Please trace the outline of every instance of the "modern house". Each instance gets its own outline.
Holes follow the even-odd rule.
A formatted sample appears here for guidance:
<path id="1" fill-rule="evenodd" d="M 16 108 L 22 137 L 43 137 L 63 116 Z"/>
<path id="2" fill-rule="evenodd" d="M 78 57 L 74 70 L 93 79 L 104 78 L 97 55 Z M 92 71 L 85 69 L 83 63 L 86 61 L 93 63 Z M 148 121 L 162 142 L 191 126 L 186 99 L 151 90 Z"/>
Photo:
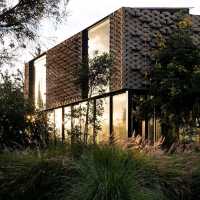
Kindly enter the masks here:
<path id="1" fill-rule="evenodd" d="M 160 136 L 161 132 L 161 128 L 156 118 L 149 120 L 137 120 L 135 115 L 137 108 L 135 97 L 143 98 L 148 87 L 148 83 L 145 79 L 145 75 L 153 66 L 153 53 L 158 46 L 158 36 L 167 37 L 176 30 L 180 12 L 184 11 L 189 13 L 189 9 L 167 9 L 145 8 L 133 8 L 123 7 L 87 28 L 35 58 L 25 65 L 25 96 L 33 100 L 37 108 L 46 112 L 49 120 L 53 125 L 57 138 L 65 139 L 69 137 L 67 134 L 73 127 L 78 126 L 82 130 L 83 121 L 73 119 L 72 113 L 74 109 L 86 106 L 88 99 L 92 105 L 94 122 L 98 117 L 98 122 L 101 128 L 98 131 L 98 141 L 108 141 L 111 136 L 123 139 L 139 134 L 144 138 L 156 141 Z M 93 58 L 98 53 L 99 55 L 104 52 L 112 54 L 113 60 L 113 65 L 110 70 L 111 76 L 109 83 L 109 90 L 103 94 L 94 96 L 89 99 L 85 96 L 80 86 L 76 84 L 81 64 L 88 61 L 88 58 Z M 200 45 L 200 16 L 191 16 L 194 33 L 194 40 Z M 100 101 L 103 108 L 101 115 L 99 117 L 96 110 Z M 93 134 L 95 127 L 95 123 L 90 126 L 90 134 Z"/>

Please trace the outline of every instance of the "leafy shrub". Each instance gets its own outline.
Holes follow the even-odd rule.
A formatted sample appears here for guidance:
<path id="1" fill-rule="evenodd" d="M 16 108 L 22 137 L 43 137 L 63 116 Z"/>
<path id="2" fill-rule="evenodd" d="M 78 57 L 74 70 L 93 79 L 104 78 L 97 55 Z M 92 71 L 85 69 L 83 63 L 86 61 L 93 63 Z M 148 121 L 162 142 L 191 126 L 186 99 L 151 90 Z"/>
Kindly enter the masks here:
<path id="1" fill-rule="evenodd" d="M 148 176 L 153 177 L 148 173 L 143 172 L 144 168 L 142 166 L 143 162 L 138 161 L 134 159 L 131 153 L 124 151 L 114 147 L 103 146 L 101 147 L 94 146 L 83 153 L 81 159 L 77 163 L 77 168 L 79 172 L 80 176 L 78 183 L 74 185 L 74 187 L 71 199 L 98 200 L 128 200 L 139 199 L 137 200 L 146 199 L 161 199 L 163 198 L 161 193 L 156 185 L 156 181 L 152 182 L 152 180 L 141 183 L 141 180 L 145 180 Z M 140 168 L 139 172 L 136 171 Z"/>
<path id="2" fill-rule="evenodd" d="M 35 151 L 19 152 L 7 153 L 0 155 L 0 200 L 31 200 L 35 199 L 40 200 L 44 200 L 65 199 L 66 194 L 70 188 L 73 182 L 72 177 L 76 176 L 76 170 L 73 169 L 67 159 L 64 160 L 63 156 L 64 156 L 66 152 L 63 147 L 56 147 L 54 153 L 52 147 L 44 152 L 40 152 L 40 157 Z"/>

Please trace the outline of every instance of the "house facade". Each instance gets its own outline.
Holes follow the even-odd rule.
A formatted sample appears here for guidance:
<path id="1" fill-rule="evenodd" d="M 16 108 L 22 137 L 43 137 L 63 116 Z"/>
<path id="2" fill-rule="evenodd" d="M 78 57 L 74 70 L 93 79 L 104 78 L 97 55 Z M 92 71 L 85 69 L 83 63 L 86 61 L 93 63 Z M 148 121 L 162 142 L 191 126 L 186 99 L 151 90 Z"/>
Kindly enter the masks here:
<path id="1" fill-rule="evenodd" d="M 159 36 L 166 38 L 176 30 L 178 21 L 180 20 L 180 12 L 190 13 L 188 9 L 169 9 L 131 8 L 123 7 L 98 22 L 78 33 L 42 54 L 25 65 L 25 85 L 24 92 L 26 97 L 32 100 L 37 108 L 46 112 L 49 120 L 52 124 L 56 137 L 63 140 L 69 138 L 68 133 L 75 127 L 79 127 L 80 131 L 84 129 L 84 121 L 83 116 L 78 119 L 71 114 L 78 108 L 84 108 L 89 100 L 91 104 L 93 109 L 92 116 L 94 123 L 90 124 L 89 131 L 92 138 L 94 134 L 96 125 L 95 120 L 98 124 L 97 139 L 101 142 L 109 141 L 111 137 L 125 139 L 134 135 L 140 135 L 144 138 L 155 142 L 160 137 L 161 129 L 158 119 L 154 118 L 150 120 L 142 120 L 138 119 L 135 113 L 137 112 L 136 98 L 145 98 L 146 94 L 146 89 L 150 86 L 144 76 L 153 68 L 154 58 L 153 53 L 158 47 L 158 40 Z M 85 95 L 83 90 L 77 82 L 81 64 L 87 62 L 96 55 L 100 55 L 103 53 L 109 53 L 113 59 L 113 64 L 110 70 L 111 77 L 110 77 L 108 89 L 104 94 L 93 96 L 89 99 Z M 194 33 L 194 40 L 200 45 L 200 17 L 196 16 L 190 16 Z M 101 114 L 97 111 L 101 105 Z"/>

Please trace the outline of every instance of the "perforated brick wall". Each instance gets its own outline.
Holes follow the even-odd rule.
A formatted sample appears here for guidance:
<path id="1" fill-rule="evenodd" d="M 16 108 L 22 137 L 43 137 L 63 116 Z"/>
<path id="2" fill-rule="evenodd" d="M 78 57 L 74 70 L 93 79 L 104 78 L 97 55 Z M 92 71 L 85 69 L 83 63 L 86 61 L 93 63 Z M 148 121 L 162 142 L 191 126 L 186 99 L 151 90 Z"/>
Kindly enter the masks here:
<path id="1" fill-rule="evenodd" d="M 115 91 L 121 89 L 123 84 L 122 77 L 123 64 L 122 59 L 122 53 L 123 33 L 123 29 L 122 31 L 123 23 L 123 10 L 122 8 L 110 15 L 110 52 L 113 58 L 113 65 L 111 69 L 111 74 L 110 89 L 111 91 Z"/>
<path id="2" fill-rule="evenodd" d="M 149 71 L 153 66 L 153 55 L 155 50 L 158 46 L 158 35 L 160 34 L 165 39 L 177 29 L 177 23 L 179 19 L 180 11 L 179 9 L 146 9 L 128 8 L 124 8 L 123 33 L 124 38 L 123 43 L 123 87 L 133 89 L 142 89 L 148 86 L 148 82 L 144 79 L 145 73 Z M 199 32 L 200 24 L 200 16 L 193 16 L 192 19 L 193 23 L 194 37 L 198 44 L 200 40 L 200 30 Z M 189 12 L 188 9 L 184 11 Z"/>
<path id="3" fill-rule="evenodd" d="M 51 49 L 47 51 L 47 108 L 51 108 L 67 104 L 81 99 L 81 93 L 79 85 L 77 84 L 78 74 L 79 69 L 82 61 L 82 35 L 83 34 L 79 33 L 70 38 L 58 45 Z"/>

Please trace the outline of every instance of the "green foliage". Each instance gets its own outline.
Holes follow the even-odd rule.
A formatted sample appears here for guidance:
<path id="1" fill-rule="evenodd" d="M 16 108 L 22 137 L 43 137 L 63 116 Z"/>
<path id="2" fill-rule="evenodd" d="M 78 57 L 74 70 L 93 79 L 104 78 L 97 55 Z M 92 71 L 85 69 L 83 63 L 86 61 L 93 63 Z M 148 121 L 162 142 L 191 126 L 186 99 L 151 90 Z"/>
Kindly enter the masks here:
<path id="1" fill-rule="evenodd" d="M 150 75 L 150 93 L 151 97 L 141 103 L 141 109 L 142 113 L 146 113 L 148 117 L 153 116 L 155 111 L 157 116 L 161 119 L 161 123 L 164 127 L 165 136 L 172 141 L 170 143 L 179 138 L 179 128 L 182 128 L 186 130 L 199 125 L 200 114 L 199 109 L 200 101 L 200 90 L 199 86 L 200 82 L 200 49 L 193 39 L 193 33 L 190 27 L 190 22 L 188 18 L 184 18 L 180 23 L 179 27 L 176 32 L 171 35 L 166 41 L 165 45 L 160 48 L 157 54 L 157 63 L 152 71 Z"/>
<path id="2" fill-rule="evenodd" d="M 158 182 L 156 178 L 152 179 L 153 170 L 146 171 L 145 166 L 145 162 L 141 162 L 140 160 L 134 159 L 131 153 L 122 150 L 115 147 L 103 146 L 100 147 L 96 146 L 90 146 L 82 155 L 80 159 L 76 164 L 79 173 L 80 179 L 78 180 L 78 184 L 75 184 L 72 191 L 73 191 L 72 197 L 69 199 L 102 200 L 117 200 L 150 199 L 163 199 L 162 193 L 157 186 Z M 146 181 L 142 181 L 146 179 Z"/>
<path id="3" fill-rule="evenodd" d="M 109 200 L 119 199 L 124 200 L 128 199 L 133 200 L 193 200 L 198 199 L 199 195 L 200 166 L 199 153 L 181 154 L 170 156 L 165 155 L 151 157 L 137 152 L 128 151 L 115 147 L 107 146 L 81 145 L 73 146 L 74 152 L 69 148 L 64 145 L 52 146 L 45 150 L 26 150 L 22 152 L 17 151 L 0 153 L 0 199 L 5 200 L 11 200 L 36 199 L 41 200 L 46 199 L 70 200 L 74 199 Z"/>
<path id="4" fill-rule="evenodd" d="M 48 142 L 49 137 L 48 136 L 48 129 L 46 123 L 45 124 L 46 118 L 46 113 L 38 113 L 34 112 L 33 106 L 29 101 L 24 98 L 23 89 L 23 79 L 21 74 L 18 70 L 18 73 L 14 75 L 8 75 L 8 73 L 0 73 L 1 77 L 0 78 L 0 95 L 1 93 L 0 100 L 0 149 L 8 148 L 12 149 L 19 148 L 24 148 L 28 146 L 34 147 L 39 145 L 44 147 Z"/>
<path id="5" fill-rule="evenodd" d="M 89 98 L 89 100 L 92 96 L 99 95 L 105 93 L 109 86 L 110 77 L 111 73 L 111 68 L 113 64 L 113 60 L 111 56 L 107 53 L 103 53 L 102 55 L 97 55 L 92 59 L 90 59 L 88 63 L 84 63 L 80 66 L 79 79 L 75 82 L 80 86 L 82 93 L 82 98 Z M 80 105 L 73 108 L 73 112 L 71 113 L 72 117 L 80 124 L 75 126 L 74 126 L 69 136 L 73 137 L 72 143 L 76 139 L 86 144 L 89 142 L 95 142 L 95 136 L 98 130 L 100 130 L 100 124 L 99 126 L 98 116 L 102 115 L 103 111 L 102 103 L 99 103 L 96 107 L 96 117 L 94 117 L 94 104 L 92 100 L 90 101 L 85 101 L 85 105 Z M 95 133 L 93 137 L 89 139 L 89 127 L 93 127 L 94 123 L 95 119 Z"/>
<path id="6" fill-rule="evenodd" d="M 1 93 L 0 100 L 0 144 L 8 146 L 20 144 L 23 145 L 27 142 L 27 138 L 25 134 L 24 130 L 26 126 L 26 120 L 25 116 L 29 113 L 30 113 L 32 109 L 30 105 L 24 98 L 23 91 L 22 78 L 19 71 L 17 75 L 10 76 L 6 73 L 7 74 L 1 74 L 0 89 L 0 95 Z"/>
<path id="7" fill-rule="evenodd" d="M 30 41 L 36 41 L 38 38 L 38 28 L 39 30 L 41 20 L 47 18 L 52 20 L 56 22 L 55 24 L 64 20 L 67 13 L 66 6 L 69 0 L 20 0 L 11 6 L 7 6 L 0 11 L 0 44 L 1 48 L 0 53 L 0 65 L 4 64 L 12 59 L 18 49 L 21 48 L 21 49 L 26 48 L 27 43 Z M 14 3 L 10 1 L 9 3 Z"/>
<path id="8" fill-rule="evenodd" d="M 97 55 L 92 59 L 90 59 L 88 63 L 83 63 L 80 68 L 78 84 L 80 84 L 81 89 L 83 90 L 84 96 L 85 97 L 89 98 L 93 96 L 94 94 L 96 95 L 104 93 L 107 85 L 108 85 L 110 78 L 111 68 L 113 64 L 113 60 L 111 56 L 107 53 L 103 53 L 102 55 Z M 84 93 L 86 92 L 87 94 Z"/>
<path id="9" fill-rule="evenodd" d="M 66 194 L 65 193 L 66 189 L 71 187 L 70 184 L 70 177 L 74 172 L 67 170 L 67 167 L 63 163 L 61 159 L 53 160 L 49 161 L 40 159 L 35 156 L 29 158 L 29 156 L 24 156 L 25 160 L 20 161 L 16 159 L 17 162 L 13 163 L 11 162 L 5 166 L 1 164 L 0 170 L 2 175 L 6 174 L 6 177 L 0 178 L 1 181 L 0 186 L 0 199 L 9 200 L 38 199 L 38 200 L 53 199 L 64 199 Z"/>

